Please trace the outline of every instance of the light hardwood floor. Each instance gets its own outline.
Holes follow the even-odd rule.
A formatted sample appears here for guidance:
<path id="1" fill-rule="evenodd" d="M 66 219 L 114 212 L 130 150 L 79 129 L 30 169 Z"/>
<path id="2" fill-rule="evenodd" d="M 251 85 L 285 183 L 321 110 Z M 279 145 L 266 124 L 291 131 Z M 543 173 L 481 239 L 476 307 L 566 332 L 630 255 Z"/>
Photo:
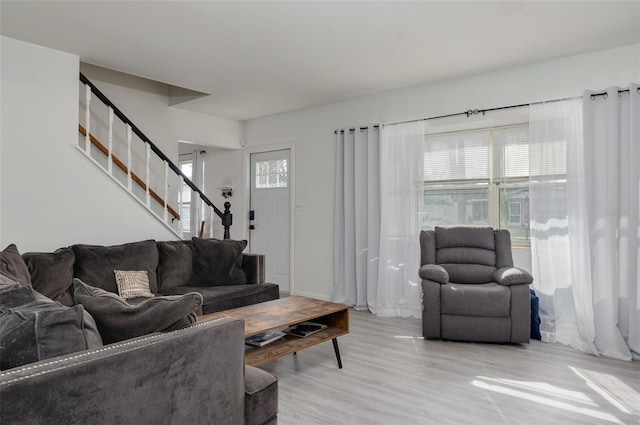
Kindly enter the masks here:
<path id="1" fill-rule="evenodd" d="M 560 424 L 640 424 L 640 362 L 626 362 L 584 354 L 559 344 L 547 344 L 533 341 L 528 345 L 501 345 L 422 340 L 420 320 L 411 318 L 380 318 L 369 313 L 351 310 L 351 332 L 338 339 L 344 368 L 338 369 L 331 342 L 322 344 L 260 366 L 279 377 L 279 425 L 315 425 L 334 424 L 357 425 L 464 424 Z"/>

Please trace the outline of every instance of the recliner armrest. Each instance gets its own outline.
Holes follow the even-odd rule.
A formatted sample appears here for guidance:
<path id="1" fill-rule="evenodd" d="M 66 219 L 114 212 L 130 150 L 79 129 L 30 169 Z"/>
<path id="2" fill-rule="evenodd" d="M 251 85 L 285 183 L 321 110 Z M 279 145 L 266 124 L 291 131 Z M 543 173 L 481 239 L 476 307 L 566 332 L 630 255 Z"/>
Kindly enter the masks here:
<path id="1" fill-rule="evenodd" d="M 243 253 L 242 256 L 242 268 L 246 276 L 247 282 L 249 284 L 260 284 L 265 283 L 265 257 L 263 254 Z"/>
<path id="2" fill-rule="evenodd" d="M 494 281 L 502 285 L 508 286 L 518 284 L 530 284 L 533 282 L 533 278 L 531 274 L 525 270 L 515 267 L 505 267 L 499 269 L 494 272 L 493 277 Z"/>
<path id="3" fill-rule="evenodd" d="M 441 284 L 445 284 L 449 282 L 449 275 L 447 271 L 441 266 L 433 264 L 427 264 L 420 267 L 419 272 L 419 276 L 423 279 L 434 281 Z"/>

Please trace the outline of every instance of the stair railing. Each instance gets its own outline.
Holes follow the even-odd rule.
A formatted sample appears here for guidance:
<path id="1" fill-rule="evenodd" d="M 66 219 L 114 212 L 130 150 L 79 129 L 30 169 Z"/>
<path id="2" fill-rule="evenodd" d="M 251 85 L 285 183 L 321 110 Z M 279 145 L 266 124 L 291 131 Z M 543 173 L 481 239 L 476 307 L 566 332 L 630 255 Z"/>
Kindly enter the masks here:
<path id="1" fill-rule="evenodd" d="M 79 124 L 79 131 L 84 137 L 84 146 L 77 145 L 78 149 L 95 162 L 91 154 L 91 145 L 96 146 L 100 152 L 107 156 L 107 168 L 100 167 L 160 220 L 181 237 L 183 232 L 182 224 L 179 213 L 169 205 L 169 173 L 172 172 L 194 192 L 221 220 L 224 230 L 224 239 L 229 239 L 233 216 L 230 210 L 230 203 L 225 201 L 224 212 L 217 208 L 201 190 L 123 113 L 88 79 L 80 72 L 80 80 L 85 86 L 85 118 L 84 127 Z M 91 134 L 91 108 L 92 95 L 99 99 L 108 109 L 108 145 L 104 146 L 98 139 Z M 145 153 L 144 157 L 146 182 L 132 171 L 132 134 L 136 135 L 145 145 Z M 120 160 L 114 153 L 113 139 L 114 133 L 114 116 L 120 119 L 126 128 L 126 137 L 127 155 L 126 162 Z M 164 190 L 164 198 L 160 197 L 156 192 L 151 189 L 151 156 L 152 152 L 163 162 Z M 114 176 L 114 165 L 126 174 L 126 186 Z M 133 182 L 144 190 L 145 194 L 144 202 L 133 193 Z M 163 213 L 161 218 L 152 208 L 151 203 L 152 198 L 163 207 Z M 178 211 L 181 211 L 182 199 L 181 186 L 178 191 Z M 171 224 L 178 219 L 178 232 Z M 171 218 L 169 223 L 169 214 Z"/>

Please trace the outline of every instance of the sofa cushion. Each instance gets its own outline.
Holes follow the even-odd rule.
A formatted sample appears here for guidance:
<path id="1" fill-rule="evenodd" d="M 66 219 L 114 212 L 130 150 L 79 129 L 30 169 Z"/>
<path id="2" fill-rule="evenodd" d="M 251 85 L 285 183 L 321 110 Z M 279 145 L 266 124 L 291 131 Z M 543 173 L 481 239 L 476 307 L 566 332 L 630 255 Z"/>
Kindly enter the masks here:
<path id="1" fill-rule="evenodd" d="M 436 247 L 438 250 L 442 248 L 464 247 L 479 248 L 490 250 L 495 250 L 495 242 L 494 229 L 490 227 L 475 227 L 459 226 L 448 228 L 435 226 L 435 235 Z"/>
<path id="2" fill-rule="evenodd" d="M 189 241 L 165 241 L 157 242 L 159 260 L 157 272 L 158 286 L 159 293 L 163 293 L 171 288 L 179 286 L 187 286 L 191 278 L 193 266 L 192 243 L 189 239 Z"/>
<path id="3" fill-rule="evenodd" d="M 437 250 L 436 255 L 436 264 L 478 264 L 495 267 L 496 263 L 496 258 L 495 251 L 481 248 L 457 247 L 450 248 L 442 248 Z"/>
<path id="4" fill-rule="evenodd" d="M 149 279 L 150 289 L 153 294 L 158 294 L 157 277 L 156 272 L 158 265 L 158 252 L 155 240 L 144 241 L 111 246 L 77 245 L 72 246 L 76 259 L 74 265 L 74 277 L 79 279 L 94 287 L 100 288 L 113 293 L 118 293 L 114 272 L 116 270 L 147 270 Z"/>
<path id="5" fill-rule="evenodd" d="M 208 314 L 216 312 L 272 300 L 279 298 L 279 288 L 277 284 L 267 283 L 262 284 L 232 285 L 222 286 L 200 287 L 178 287 L 170 289 L 172 294 L 183 294 L 191 292 L 198 292 L 203 296 L 202 314 Z"/>
<path id="6" fill-rule="evenodd" d="M 77 304 L 82 304 L 94 317 L 101 335 L 105 343 L 111 343 L 144 335 L 155 332 L 169 331 L 185 327 L 195 322 L 196 318 L 195 311 L 202 305 L 202 296 L 197 293 L 189 293 L 178 296 L 160 296 L 146 299 L 135 305 L 129 303 L 114 293 L 88 285 L 79 279 L 74 279 L 74 299 Z"/>
<path id="7" fill-rule="evenodd" d="M 31 276 L 32 287 L 38 292 L 55 301 L 58 301 L 64 305 L 69 306 L 73 305 L 73 301 L 71 293 L 71 287 L 73 283 L 73 266 L 75 259 L 75 255 L 71 248 L 61 248 L 52 253 L 26 253 L 22 255 Z"/>
<path id="8" fill-rule="evenodd" d="M 247 283 L 246 277 L 242 268 L 242 251 L 247 247 L 247 241 L 207 239 L 194 238 L 192 239 L 193 245 L 193 271 L 189 286 L 206 286 L 235 285 Z"/>
<path id="9" fill-rule="evenodd" d="M 244 416 L 246 425 L 263 425 L 277 417 L 278 409 L 278 381 L 276 377 L 269 373 L 260 369 L 250 366 L 245 366 L 245 412 Z"/>
<path id="10" fill-rule="evenodd" d="M 496 270 L 495 267 L 477 264 L 440 264 L 448 273 L 450 282 L 473 284 L 479 284 L 488 283 L 493 281 L 493 276 Z"/>
<path id="11" fill-rule="evenodd" d="M 137 271 L 114 270 L 119 296 L 125 300 L 136 298 L 149 298 L 155 296 L 150 291 L 148 274 L 147 270 Z"/>
<path id="12" fill-rule="evenodd" d="M 97 347 L 103 345 L 101 337 L 99 333 L 94 318 L 83 308 L 84 331 L 89 347 Z M 15 281 L 0 273 L 0 293 L 3 293 L 5 290 L 20 287 L 30 287 L 27 285 L 23 285 Z M 43 303 L 53 303 L 62 305 L 62 304 L 49 298 L 33 289 L 32 294 L 36 301 Z M 2 305 L 4 305 L 0 301 L 0 314 L 7 311 Z"/>
<path id="13" fill-rule="evenodd" d="M 441 286 L 441 308 L 442 314 L 481 317 L 499 317 L 506 318 L 510 317 L 511 305 L 511 292 L 509 288 L 496 283 L 491 283 L 474 285 L 450 283 Z"/>
<path id="14" fill-rule="evenodd" d="M 29 271 L 15 244 L 9 244 L 0 254 L 0 272 L 15 281 L 27 285 L 31 285 L 31 279 Z"/>
<path id="15" fill-rule="evenodd" d="M 82 306 L 68 307 L 48 299 L 29 286 L 13 286 L 3 284 L 0 290 L 0 364 L 0 370 L 8 369 L 57 356 L 102 346 L 102 341 L 93 321 Z"/>
<path id="16" fill-rule="evenodd" d="M 29 286 L 27 285 L 23 285 L 8 277 L 7 276 L 0 272 L 0 292 L 5 291 L 3 290 L 11 289 L 23 286 Z"/>

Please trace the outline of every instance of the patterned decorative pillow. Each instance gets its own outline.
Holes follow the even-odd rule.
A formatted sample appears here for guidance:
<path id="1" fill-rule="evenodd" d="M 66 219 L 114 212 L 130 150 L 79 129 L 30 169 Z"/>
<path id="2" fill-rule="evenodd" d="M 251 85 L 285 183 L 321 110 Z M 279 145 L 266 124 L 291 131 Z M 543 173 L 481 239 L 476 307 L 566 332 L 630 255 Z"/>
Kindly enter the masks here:
<path id="1" fill-rule="evenodd" d="M 146 270 L 140 271 L 134 271 L 114 270 L 117 287 L 120 297 L 126 300 L 129 299 L 142 297 L 149 298 L 154 297 L 154 294 L 150 290 L 150 284 L 147 271 Z"/>

